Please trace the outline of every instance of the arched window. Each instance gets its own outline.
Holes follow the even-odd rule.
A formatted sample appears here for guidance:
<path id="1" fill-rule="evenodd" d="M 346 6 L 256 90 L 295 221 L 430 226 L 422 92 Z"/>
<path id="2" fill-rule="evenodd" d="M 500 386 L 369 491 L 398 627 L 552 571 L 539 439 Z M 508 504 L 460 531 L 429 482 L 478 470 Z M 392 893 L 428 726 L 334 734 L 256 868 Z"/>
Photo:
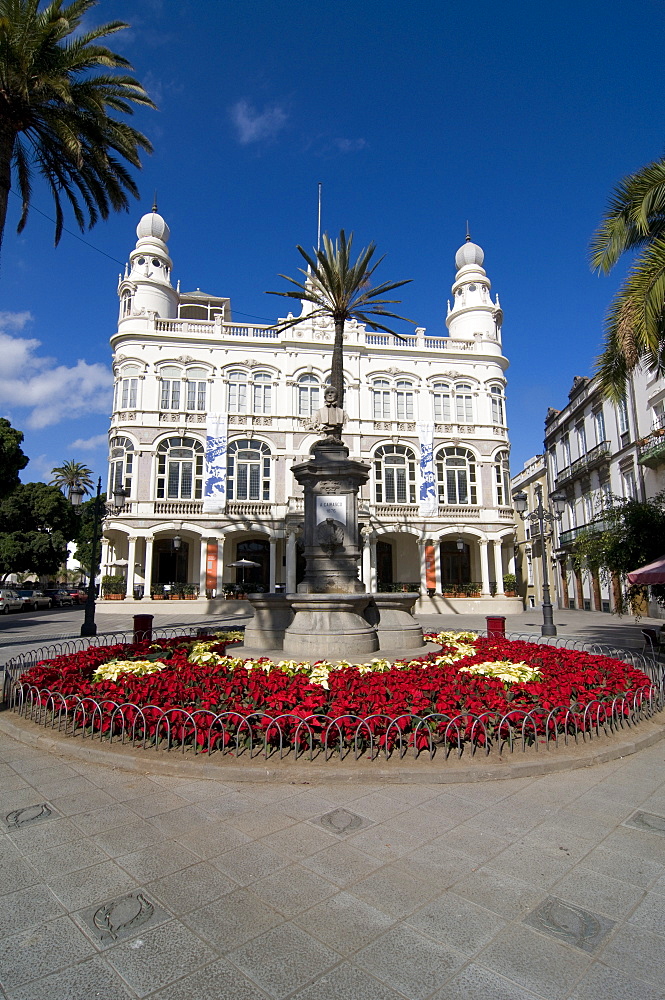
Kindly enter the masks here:
<path id="1" fill-rule="evenodd" d="M 264 443 L 247 439 L 232 441 L 228 448 L 227 471 L 227 487 L 229 500 L 245 500 L 270 501 L 271 455 L 269 447 Z"/>
<path id="2" fill-rule="evenodd" d="M 449 505 L 477 504 L 476 461 L 472 452 L 460 447 L 451 446 L 442 449 L 437 453 L 436 461 L 439 503 Z"/>
<path id="3" fill-rule="evenodd" d="M 470 384 L 464 383 L 460 383 L 455 386 L 456 420 L 459 423 L 468 423 L 473 422 L 473 403 L 472 388 Z"/>
<path id="4" fill-rule="evenodd" d="M 491 407 L 491 411 L 492 423 L 500 425 L 505 425 L 505 419 L 503 391 L 501 385 L 494 385 L 490 387 Z"/>
<path id="5" fill-rule="evenodd" d="M 502 451 L 496 454 L 494 465 L 497 503 L 500 506 L 509 506 L 511 501 L 510 486 L 509 455 L 507 451 Z"/>
<path id="6" fill-rule="evenodd" d="M 115 410 L 127 409 L 136 409 L 137 405 L 139 367 L 135 366 L 125 366 L 120 374 L 120 378 L 116 384 L 115 402 L 114 407 Z"/>
<path id="7" fill-rule="evenodd" d="M 186 407 L 188 411 L 206 411 L 206 381 L 208 373 L 206 369 L 202 368 L 189 368 L 186 373 L 188 381 L 186 385 L 187 395 L 187 400 Z"/>
<path id="8" fill-rule="evenodd" d="M 318 378 L 312 374 L 304 374 L 299 377 L 297 385 L 298 397 L 298 415 L 302 417 L 311 417 L 320 407 L 320 383 Z"/>
<path id="9" fill-rule="evenodd" d="M 414 387 L 412 383 L 406 380 L 401 380 L 396 382 L 396 416 L 397 420 L 406 420 L 410 421 L 414 419 Z"/>
<path id="10" fill-rule="evenodd" d="M 253 375 L 253 413 L 258 414 L 269 415 L 272 411 L 272 376 L 267 373 L 260 372 Z"/>
<path id="11" fill-rule="evenodd" d="M 373 420 L 385 420 L 391 418 L 391 389 L 390 382 L 386 379 L 374 379 L 372 383 L 373 411 Z"/>
<path id="12" fill-rule="evenodd" d="M 157 499 L 200 499 L 202 495 L 203 463 L 204 451 L 202 444 L 193 438 L 171 437 L 161 442 L 157 449 L 157 472 L 156 493 Z"/>
<path id="13" fill-rule="evenodd" d="M 415 455 L 413 451 L 405 446 L 392 444 L 379 447 L 375 453 L 374 460 L 375 486 L 375 499 L 376 503 L 401 504 L 414 504 L 416 500 L 415 465 Z"/>
<path id="14" fill-rule="evenodd" d="M 123 293 L 122 298 L 122 317 L 124 318 L 131 315 L 132 305 L 132 298 L 133 300 L 132 292 L 128 290 Z"/>
<path id="15" fill-rule="evenodd" d="M 182 373 L 181 369 L 170 366 L 165 366 L 158 371 L 161 377 L 160 410 L 180 410 L 181 406 L 181 385 Z"/>
<path id="16" fill-rule="evenodd" d="M 110 441 L 108 492 L 110 496 L 116 488 L 122 487 L 131 493 L 131 487 L 133 467 L 134 447 L 131 441 L 125 437 L 115 437 Z"/>
<path id="17" fill-rule="evenodd" d="M 244 372 L 237 371 L 230 371 L 228 375 L 228 413 L 243 414 L 247 412 L 247 376 Z"/>
<path id="18" fill-rule="evenodd" d="M 432 385 L 433 407 L 433 417 L 435 422 L 451 422 L 452 417 L 451 400 L 451 389 L 446 383 L 438 382 Z"/>

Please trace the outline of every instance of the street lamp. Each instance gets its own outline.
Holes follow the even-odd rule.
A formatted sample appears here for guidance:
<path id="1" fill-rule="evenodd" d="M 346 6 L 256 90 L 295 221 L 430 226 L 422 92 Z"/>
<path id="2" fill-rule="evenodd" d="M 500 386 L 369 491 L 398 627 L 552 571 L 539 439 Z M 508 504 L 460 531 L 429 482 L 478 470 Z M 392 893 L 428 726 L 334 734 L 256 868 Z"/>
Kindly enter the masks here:
<path id="1" fill-rule="evenodd" d="M 558 633 L 553 621 L 553 610 L 551 602 L 544 529 L 545 522 L 553 525 L 555 521 L 559 521 L 566 505 L 565 495 L 561 493 L 553 493 L 550 498 L 553 510 L 547 510 L 543 505 L 542 487 L 538 485 L 534 490 L 537 502 L 534 510 L 528 513 L 528 498 L 525 492 L 521 491 L 514 495 L 513 500 L 514 508 L 524 521 L 538 522 L 540 531 L 543 586 L 543 624 L 540 631 L 543 636 L 554 636 Z"/>
<path id="2" fill-rule="evenodd" d="M 93 527 L 91 553 L 91 563 L 84 619 L 80 632 L 81 636 L 97 636 L 97 628 L 95 620 L 96 598 L 96 591 L 95 580 L 98 561 L 96 557 L 100 538 L 102 521 L 105 515 L 120 512 L 124 506 L 128 493 L 121 485 L 116 485 L 113 490 L 113 504 L 104 504 L 101 500 L 101 477 L 99 477 L 93 508 Z M 85 492 L 77 481 L 69 489 L 69 500 L 75 508 L 80 508 Z"/>

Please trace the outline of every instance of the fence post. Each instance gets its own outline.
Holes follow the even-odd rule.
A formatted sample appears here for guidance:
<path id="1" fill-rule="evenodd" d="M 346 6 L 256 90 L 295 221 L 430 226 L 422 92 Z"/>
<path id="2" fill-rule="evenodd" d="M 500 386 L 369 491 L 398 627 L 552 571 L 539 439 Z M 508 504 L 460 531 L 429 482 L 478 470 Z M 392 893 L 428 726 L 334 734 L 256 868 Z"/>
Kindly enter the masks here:
<path id="1" fill-rule="evenodd" d="M 154 616 L 149 614 L 139 614 L 133 616 L 133 639 L 134 643 L 152 640 L 152 625 Z"/>
<path id="2" fill-rule="evenodd" d="M 487 630 L 488 638 L 505 638 L 505 624 L 506 618 L 503 616 L 486 616 Z"/>

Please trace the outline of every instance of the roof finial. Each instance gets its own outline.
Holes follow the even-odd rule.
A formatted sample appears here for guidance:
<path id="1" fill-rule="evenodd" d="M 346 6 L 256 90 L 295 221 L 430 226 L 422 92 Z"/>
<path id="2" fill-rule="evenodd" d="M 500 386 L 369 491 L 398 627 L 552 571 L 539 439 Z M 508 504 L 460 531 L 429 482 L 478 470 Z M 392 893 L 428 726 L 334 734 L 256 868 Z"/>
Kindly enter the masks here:
<path id="1" fill-rule="evenodd" d="M 152 211 L 153 213 L 157 213 L 158 210 L 157 205 L 157 192 L 155 188 L 153 200 Z"/>
<path id="2" fill-rule="evenodd" d="M 471 238 L 469 230 L 469 223 L 467 219 L 466 224 L 466 237 L 465 241 L 470 243 L 471 239 Z"/>
<path id="3" fill-rule="evenodd" d="M 317 237 L 317 252 L 320 252 L 321 244 L 321 215 L 322 193 L 322 184 L 320 181 L 318 184 L 318 214 Z"/>

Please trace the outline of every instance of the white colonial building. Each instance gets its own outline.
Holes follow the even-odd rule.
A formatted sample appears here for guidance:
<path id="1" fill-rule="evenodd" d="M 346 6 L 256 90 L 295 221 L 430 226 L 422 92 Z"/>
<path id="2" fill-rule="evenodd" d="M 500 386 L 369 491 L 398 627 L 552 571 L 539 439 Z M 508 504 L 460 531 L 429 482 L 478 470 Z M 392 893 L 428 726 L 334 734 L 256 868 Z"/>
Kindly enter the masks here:
<path id="1" fill-rule="evenodd" d="M 234 323 L 229 298 L 196 292 L 185 294 L 172 285 L 168 225 L 155 211 L 142 217 L 126 272 L 119 282 L 120 312 L 117 332 L 112 337 L 115 396 L 111 422 L 109 490 L 121 483 L 129 493 L 126 509 L 104 522 L 103 572 L 125 575 L 127 597 L 143 596 L 143 604 L 169 584 L 215 598 L 244 580 L 248 589 L 295 591 L 303 568 L 298 546 L 304 503 L 290 466 L 306 457 L 318 435 L 312 417 L 321 405 L 331 366 L 332 323 L 308 315 L 310 306 L 303 302 L 301 323 L 288 329 Z M 521 602 L 503 597 L 503 574 L 514 571 L 515 527 L 510 495 L 505 394 L 507 360 L 502 354 L 500 305 L 492 299 L 481 248 L 467 240 L 454 257 L 457 269 L 447 316 L 448 335 L 430 336 L 421 328 L 403 340 L 348 322 L 345 333 L 345 441 L 352 456 L 371 464 L 371 477 L 360 498 L 362 577 L 368 590 L 419 588 L 422 608 L 453 606 L 461 593 L 481 593 L 473 609 L 499 613 L 520 610 Z M 213 438 L 225 441 L 225 473 L 214 503 L 207 489 L 207 469 L 220 460 L 205 450 Z M 434 502 L 422 503 L 420 487 L 426 473 L 437 482 Z M 421 472 L 421 455 L 433 444 L 432 462 Z M 257 564 L 246 568 L 232 566 L 241 559 Z"/>

